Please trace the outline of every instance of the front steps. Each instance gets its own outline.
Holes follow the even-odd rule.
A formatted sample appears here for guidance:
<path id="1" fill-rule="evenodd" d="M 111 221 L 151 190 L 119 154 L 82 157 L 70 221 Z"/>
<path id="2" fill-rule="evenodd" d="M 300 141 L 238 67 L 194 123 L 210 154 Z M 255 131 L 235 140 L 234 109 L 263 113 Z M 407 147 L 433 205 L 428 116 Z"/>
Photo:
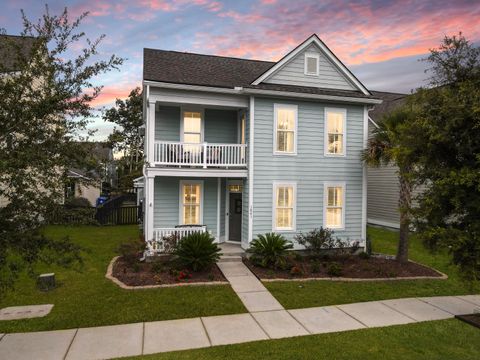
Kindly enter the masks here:
<path id="1" fill-rule="evenodd" d="M 220 246 L 222 255 L 221 256 L 219 262 L 242 262 L 242 257 L 245 253 L 245 251 L 241 248 L 240 244 L 224 243 L 222 243 L 218 246 Z"/>

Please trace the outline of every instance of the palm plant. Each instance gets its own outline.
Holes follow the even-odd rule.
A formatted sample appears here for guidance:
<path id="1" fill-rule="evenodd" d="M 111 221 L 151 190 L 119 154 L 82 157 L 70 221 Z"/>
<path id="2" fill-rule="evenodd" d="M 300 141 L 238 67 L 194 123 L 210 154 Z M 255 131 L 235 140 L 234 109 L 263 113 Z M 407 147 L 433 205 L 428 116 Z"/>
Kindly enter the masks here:
<path id="1" fill-rule="evenodd" d="M 362 156 L 365 163 L 370 166 L 377 167 L 384 165 L 396 166 L 399 183 L 399 194 L 398 205 L 400 216 L 400 231 L 397 251 L 396 260 L 403 263 L 408 261 L 408 247 L 409 229 L 411 213 L 412 193 L 415 183 L 414 172 L 417 155 L 412 145 L 415 141 L 415 130 L 411 125 L 414 114 L 413 110 L 407 106 L 403 106 L 385 115 L 377 128 L 373 130 L 372 135 Z"/>
<path id="2" fill-rule="evenodd" d="M 260 234 L 251 242 L 249 252 L 252 252 L 252 261 L 264 267 L 281 267 L 286 264 L 287 256 L 287 250 L 293 249 L 293 243 L 285 239 L 282 235 L 274 233 L 268 233 L 264 235 Z"/>
<path id="3" fill-rule="evenodd" d="M 194 271 L 198 271 L 206 269 L 212 266 L 220 257 L 220 249 L 216 243 L 214 243 L 214 238 L 207 232 L 202 233 L 196 232 L 182 238 L 178 243 L 173 253 L 177 258 L 178 262 L 182 265 Z"/>

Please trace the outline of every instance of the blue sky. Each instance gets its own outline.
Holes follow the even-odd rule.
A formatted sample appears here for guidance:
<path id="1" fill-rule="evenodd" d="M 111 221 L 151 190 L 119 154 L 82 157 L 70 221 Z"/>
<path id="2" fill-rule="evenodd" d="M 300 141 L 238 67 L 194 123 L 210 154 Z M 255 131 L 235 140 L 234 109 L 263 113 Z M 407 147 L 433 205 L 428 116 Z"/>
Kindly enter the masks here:
<path id="1" fill-rule="evenodd" d="M 313 33 L 317 33 L 323 40 L 369 89 L 399 92 L 407 92 L 423 84 L 428 75 L 424 73 L 426 64 L 418 60 L 427 54 L 429 48 L 437 46 L 445 35 L 452 35 L 462 31 L 468 39 L 477 42 L 480 37 L 480 2 L 461 0 L 452 1 L 374 0 L 359 0 L 347 2 L 332 0 L 262 0 L 258 1 L 246 0 L 227 1 L 203 0 L 143 0 L 133 1 L 79 0 L 75 1 L 52 1 L 48 3 L 51 13 L 58 13 L 67 5 L 72 18 L 88 10 L 90 14 L 81 27 L 91 39 L 103 34 L 107 36 L 100 49 L 102 58 L 114 54 L 128 59 L 120 71 L 109 73 L 95 80 L 106 87 L 95 103 L 96 107 L 111 106 L 115 98 L 124 98 L 132 88 L 141 84 L 142 66 L 142 52 L 144 47 L 250 58 L 264 60 L 277 60 Z M 9 34 L 18 34 L 21 30 L 20 9 L 24 9 L 29 19 L 37 19 L 45 11 L 45 3 L 39 1 L 15 0 L 2 0 L 0 23 Z M 113 127 L 97 118 L 91 126 L 98 129 L 96 139 L 104 139 Z"/>

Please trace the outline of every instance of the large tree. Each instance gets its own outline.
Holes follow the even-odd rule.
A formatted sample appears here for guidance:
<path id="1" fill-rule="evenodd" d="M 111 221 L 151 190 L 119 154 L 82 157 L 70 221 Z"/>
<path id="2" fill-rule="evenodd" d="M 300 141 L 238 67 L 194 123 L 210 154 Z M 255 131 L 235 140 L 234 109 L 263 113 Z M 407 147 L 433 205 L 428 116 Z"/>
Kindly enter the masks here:
<path id="1" fill-rule="evenodd" d="M 135 177 L 140 176 L 143 164 L 143 137 L 140 132 L 140 128 L 143 124 L 142 110 L 143 103 L 141 90 L 137 87 L 131 91 L 128 97 L 124 100 L 120 99 L 116 99 L 115 106 L 105 111 L 103 117 L 105 121 L 111 122 L 119 126 L 114 128 L 113 133 L 110 135 L 108 140 L 113 147 L 115 151 L 121 152 L 123 155 L 119 162 L 119 182 L 121 186 L 132 188 L 131 180 Z"/>
<path id="2" fill-rule="evenodd" d="M 453 260 L 469 278 L 480 279 L 480 48 L 474 46 L 461 33 L 457 36 L 445 37 L 438 49 L 433 49 L 426 60 L 430 65 L 430 86 L 419 90 L 411 100 L 416 114 L 412 129 L 417 133 L 418 148 L 421 153 L 419 166 L 417 170 L 418 179 L 424 183 L 426 190 L 418 198 L 419 205 L 415 212 L 416 225 L 421 236 L 428 245 L 435 248 L 440 247 L 448 248 L 453 256 Z"/>
<path id="3" fill-rule="evenodd" d="M 416 184 L 415 177 L 413 172 L 418 154 L 412 145 L 416 142 L 415 137 L 415 133 L 411 131 L 410 125 L 414 115 L 409 105 L 404 105 L 390 113 L 386 114 L 379 123 L 379 127 L 373 130 L 372 137 L 369 139 L 367 149 L 364 151 L 363 158 L 366 163 L 371 166 L 395 166 L 399 182 L 399 194 L 398 207 L 400 215 L 400 233 L 396 257 L 396 260 L 403 263 L 408 261 L 408 248 L 409 230 L 411 219 L 412 190 Z"/>
<path id="4" fill-rule="evenodd" d="M 0 83 L 0 195 L 1 202 L 0 211 L 0 294 L 5 287 L 13 284 L 17 273 L 25 266 L 31 268 L 39 260 L 67 264 L 78 259 L 77 249 L 67 240 L 58 241 L 44 237 L 38 230 L 53 205 L 62 201 L 66 170 L 75 160 L 80 164 L 85 155 L 75 140 L 85 130 L 93 110 L 91 103 L 100 94 L 102 87 L 94 84 L 94 78 L 121 65 L 124 60 L 114 55 L 106 59 L 98 59 L 98 47 L 104 36 L 90 41 L 79 28 L 87 13 L 74 20 L 69 19 L 67 9 L 57 15 L 51 14 L 46 6 L 45 13 L 38 21 L 32 22 L 22 13 L 23 29 L 20 38 L 1 36 Z"/>

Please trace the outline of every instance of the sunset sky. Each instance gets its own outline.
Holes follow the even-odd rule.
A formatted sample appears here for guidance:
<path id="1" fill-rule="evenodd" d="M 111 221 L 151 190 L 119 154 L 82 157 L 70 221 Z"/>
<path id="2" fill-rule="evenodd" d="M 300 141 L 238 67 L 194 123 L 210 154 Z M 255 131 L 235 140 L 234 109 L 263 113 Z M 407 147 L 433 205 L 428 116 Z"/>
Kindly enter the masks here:
<path id="1" fill-rule="evenodd" d="M 112 72 L 96 80 L 106 86 L 96 106 L 111 106 L 115 98 L 124 97 L 133 87 L 141 85 L 142 63 L 142 52 L 145 47 L 267 60 L 277 60 L 313 33 L 317 34 L 369 89 L 399 92 L 407 92 L 423 84 L 428 75 L 424 73 L 426 64 L 418 60 L 424 58 L 429 49 L 438 45 L 444 35 L 451 35 L 462 31 L 467 38 L 477 43 L 480 38 L 480 1 L 449 0 L 419 1 L 402 0 L 398 1 L 362 0 L 347 2 L 336 0 L 267 0 L 253 1 L 247 0 L 225 1 L 199 0 L 157 0 L 119 1 L 86 0 L 82 1 L 48 1 L 51 13 L 57 13 L 67 6 L 72 16 L 77 16 L 87 10 L 91 14 L 84 22 L 82 28 L 91 39 L 103 34 L 107 36 L 101 48 L 101 56 L 107 56 L 113 53 L 128 59 L 119 72 Z M 29 19 L 37 19 L 45 10 L 43 1 L 11 0 L 1 0 L 0 27 L 4 27 L 8 34 L 18 34 L 21 30 L 20 9 L 24 9 Z M 92 126 L 99 128 L 97 138 L 102 139 L 111 131 L 112 126 L 97 118 Z"/>

